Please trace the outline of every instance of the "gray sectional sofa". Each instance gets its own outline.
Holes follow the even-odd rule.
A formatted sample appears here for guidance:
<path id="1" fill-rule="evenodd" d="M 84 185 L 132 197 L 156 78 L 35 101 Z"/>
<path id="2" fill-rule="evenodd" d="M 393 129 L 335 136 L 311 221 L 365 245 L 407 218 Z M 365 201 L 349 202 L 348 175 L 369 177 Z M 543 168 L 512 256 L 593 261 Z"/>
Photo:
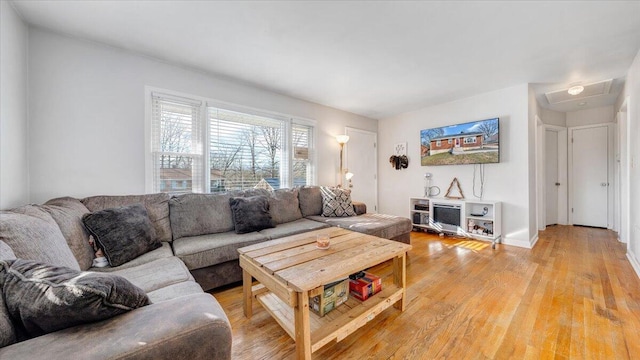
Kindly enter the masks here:
<path id="1" fill-rule="evenodd" d="M 72 268 L 83 271 L 109 272 L 123 277 L 146 292 L 151 304 L 102 321 L 76 326 L 5 346 L 0 349 L 0 358 L 98 358 L 119 359 L 152 358 L 227 359 L 231 357 L 231 330 L 227 317 L 215 298 L 203 291 L 240 281 L 242 273 L 238 263 L 238 248 L 260 242 L 331 226 L 336 226 L 408 243 L 410 238 L 411 222 L 405 218 L 367 213 L 363 204 L 354 204 L 358 215 L 353 217 L 335 218 L 322 216 L 322 196 L 317 185 L 271 191 L 257 189 L 217 194 L 187 194 L 172 196 L 164 194 L 117 196 L 97 196 L 79 199 L 69 197 L 53 199 L 42 205 L 29 205 L 0 213 L 0 261 L 14 256 Z M 86 213 L 143 203 L 161 246 L 117 267 L 92 268 L 94 250 L 89 243 L 89 236 L 81 221 Z M 267 195 L 274 227 L 243 234 L 236 234 L 229 204 L 230 197 L 247 197 L 255 195 Z M 15 335 L 4 327 L 0 331 L 0 344 Z M 5 311 L 0 311 L 0 325 L 9 318 Z"/>

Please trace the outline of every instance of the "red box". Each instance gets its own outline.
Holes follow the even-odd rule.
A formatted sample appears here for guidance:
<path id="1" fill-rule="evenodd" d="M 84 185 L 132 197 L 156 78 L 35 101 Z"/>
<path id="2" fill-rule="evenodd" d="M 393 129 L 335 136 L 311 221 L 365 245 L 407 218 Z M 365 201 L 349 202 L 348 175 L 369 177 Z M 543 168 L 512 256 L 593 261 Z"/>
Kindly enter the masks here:
<path id="1" fill-rule="evenodd" d="M 358 299 L 363 301 L 382 290 L 382 285 L 381 278 L 371 273 L 364 272 L 364 277 L 360 277 L 356 279 L 349 279 L 349 290 L 351 295 Z"/>

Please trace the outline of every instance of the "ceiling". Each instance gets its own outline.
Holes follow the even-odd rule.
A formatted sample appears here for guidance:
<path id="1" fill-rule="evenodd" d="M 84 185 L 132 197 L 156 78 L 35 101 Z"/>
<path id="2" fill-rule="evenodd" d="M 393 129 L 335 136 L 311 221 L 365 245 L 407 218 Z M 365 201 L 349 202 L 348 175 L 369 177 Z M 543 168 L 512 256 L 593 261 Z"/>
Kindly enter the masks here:
<path id="1" fill-rule="evenodd" d="M 627 71 L 640 48 L 640 1 L 609 1 L 449 2 L 440 1 L 418 2 L 382 1 L 375 2 L 293 1 L 218 2 L 198 1 L 14 1 L 15 8 L 28 23 L 34 26 L 126 49 L 163 60 L 241 81 L 264 89 L 378 119 L 425 107 L 523 83 L 532 83 L 541 106 L 561 111 L 578 110 L 577 103 L 549 105 L 543 93 L 567 88 L 571 85 L 614 79 L 609 98 L 592 98 L 585 107 L 612 104 L 621 88 Z"/>

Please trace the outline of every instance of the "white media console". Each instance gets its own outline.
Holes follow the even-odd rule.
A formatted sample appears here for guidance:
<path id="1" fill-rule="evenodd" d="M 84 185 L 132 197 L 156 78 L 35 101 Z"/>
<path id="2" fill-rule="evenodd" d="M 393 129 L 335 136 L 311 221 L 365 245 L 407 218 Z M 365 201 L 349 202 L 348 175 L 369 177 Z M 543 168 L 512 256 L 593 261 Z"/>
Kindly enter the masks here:
<path id="1" fill-rule="evenodd" d="M 501 202 L 494 201 L 438 198 L 410 198 L 410 215 L 414 228 L 425 229 L 443 233 L 453 233 L 458 235 L 492 242 L 492 248 L 495 248 L 495 244 L 501 240 Z"/>

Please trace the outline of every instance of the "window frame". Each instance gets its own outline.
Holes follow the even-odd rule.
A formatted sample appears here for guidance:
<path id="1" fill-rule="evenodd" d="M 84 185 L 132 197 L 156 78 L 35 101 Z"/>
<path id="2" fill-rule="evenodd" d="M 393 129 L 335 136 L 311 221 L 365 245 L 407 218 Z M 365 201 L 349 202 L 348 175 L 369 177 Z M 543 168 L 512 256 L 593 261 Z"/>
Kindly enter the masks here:
<path id="1" fill-rule="evenodd" d="M 155 87 L 145 86 L 145 193 L 155 193 L 161 191 L 155 188 L 154 179 L 155 168 L 153 142 L 153 104 L 152 95 L 156 93 L 170 97 L 177 97 L 201 102 L 200 111 L 200 126 L 199 133 L 202 137 L 200 141 L 202 168 L 200 179 L 193 179 L 193 183 L 202 183 L 202 193 L 210 193 L 210 186 L 211 176 L 209 166 L 210 133 L 209 128 L 208 108 L 213 107 L 247 114 L 272 118 L 278 120 L 284 121 L 285 134 L 283 136 L 285 140 L 282 151 L 288 153 L 285 157 L 287 161 L 287 174 L 282 174 L 283 168 L 281 166 L 281 188 L 292 188 L 294 180 L 293 169 L 294 154 L 292 130 L 294 125 L 306 126 L 311 128 L 311 136 L 309 140 L 309 159 L 311 166 L 310 185 L 316 185 L 318 180 L 317 143 L 318 132 L 316 120 L 237 104 L 233 103 Z"/>

